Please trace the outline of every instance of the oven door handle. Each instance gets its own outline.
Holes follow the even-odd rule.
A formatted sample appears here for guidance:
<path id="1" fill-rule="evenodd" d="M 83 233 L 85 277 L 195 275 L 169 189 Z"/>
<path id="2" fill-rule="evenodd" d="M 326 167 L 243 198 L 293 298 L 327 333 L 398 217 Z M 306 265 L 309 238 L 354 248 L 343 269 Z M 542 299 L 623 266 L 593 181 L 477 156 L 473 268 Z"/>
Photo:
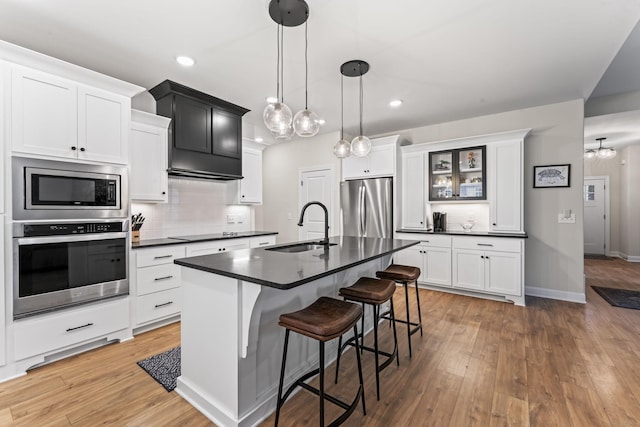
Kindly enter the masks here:
<path id="1" fill-rule="evenodd" d="M 126 238 L 129 232 L 113 232 L 111 233 L 97 233 L 73 235 L 61 236 L 24 237 L 17 238 L 18 244 L 20 245 L 41 244 L 56 243 L 77 242 L 101 240 L 116 239 Z"/>

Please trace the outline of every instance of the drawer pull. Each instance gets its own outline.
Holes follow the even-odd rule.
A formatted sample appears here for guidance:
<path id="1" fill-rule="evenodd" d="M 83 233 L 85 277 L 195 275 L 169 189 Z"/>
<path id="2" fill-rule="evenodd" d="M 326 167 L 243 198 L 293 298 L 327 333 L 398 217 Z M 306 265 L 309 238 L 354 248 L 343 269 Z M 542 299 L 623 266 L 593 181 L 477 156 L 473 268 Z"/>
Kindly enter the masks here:
<path id="1" fill-rule="evenodd" d="M 167 258 L 171 258 L 173 256 L 171 255 L 165 255 L 161 256 L 156 256 L 155 255 L 154 260 Z"/>
<path id="2" fill-rule="evenodd" d="M 169 276 L 160 277 L 158 278 L 154 278 L 154 281 L 158 281 L 170 279 L 174 277 L 173 275 L 169 275 Z"/>
<path id="3" fill-rule="evenodd" d="M 159 307 L 167 306 L 173 304 L 173 301 L 171 301 L 161 304 L 154 305 L 156 306 L 153 308 L 161 308 Z"/>
<path id="4" fill-rule="evenodd" d="M 493 245 L 494 244 L 478 243 L 476 244 L 479 246 L 485 246 L 492 247 Z"/>
<path id="5" fill-rule="evenodd" d="M 423 242 L 428 243 L 431 241 L 426 240 Z"/>
<path id="6" fill-rule="evenodd" d="M 81 326 L 70 328 L 67 329 L 66 332 L 70 332 L 76 330 L 81 329 L 92 326 L 95 324 L 93 323 L 88 323 L 86 324 Z"/>
<path id="7" fill-rule="evenodd" d="M 260 242 L 259 244 L 260 246 L 267 245 L 270 243 L 268 242 Z"/>

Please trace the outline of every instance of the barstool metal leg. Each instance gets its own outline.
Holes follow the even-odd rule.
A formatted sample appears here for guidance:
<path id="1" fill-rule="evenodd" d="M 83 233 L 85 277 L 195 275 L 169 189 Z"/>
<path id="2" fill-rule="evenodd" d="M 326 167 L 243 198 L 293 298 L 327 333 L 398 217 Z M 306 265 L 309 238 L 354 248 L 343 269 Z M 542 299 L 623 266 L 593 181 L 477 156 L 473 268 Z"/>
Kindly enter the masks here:
<path id="1" fill-rule="evenodd" d="M 391 322 L 393 330 L 394 344 L 394 352 L 396 356 L 396 359 L 397 365 L 399 368 L 399 359 L 397 339 L 397 335 L 395 317 L 393 298 L 392 296 L 390 299 L 390 308 Z"/>
<path id="2" fill-rule="evenodd" d="M 419 323 L 420 332 L 421 338 L 423 335 L 422 323 L 421 316 L 421 311 L 419 294 L 417 282 L 417 278 L 414 282 L 415 286 L 417 303 Z"/>
<path id="3" fill-rule="evenodd" d="M 379 380 L 379 365 L 378 332 L 378 326 L 379 306 L 374 305 L 372 306 L 373 312 L 373 316 L 374 320 L 373 324 L 374 330 L 374 353 L 376 382 L 376 386 L 377 400 L 379 400 L 380 393 Z"/>
<path id="4" fill-rule="evenodd" d="M 410 359 L 412 357 L 411 334 L 410 314 L 409 309 L 408 286 L 407 282 L 405 281 L 401 283 L 403 283 L 405 294 L 406 315 L 407 327 L 408 345 Z"/>
<path id="5" fill-rule="evenodd" d="M 339 369 L 341 356 L 342 342 L 342 336 L 339 337 L 338 345 L 338 349 L 336 361 L 336 365 L 335 378 L 334 383 L 337 384 L 338 382 Z"/>
<path id="6" fill-rule="evenodd" d="M 358 372 L 360 384 L 360 390 L 362 402 L 363 413 L 366 417 L 366 409 L 365 400 L 364 385 L 361 360 L 357 339 L 355 341 L 356 346 L 355 350 L 357 361 Z M 357 338 L 358 332 L 356 324 L 354 325 L 354 333 Z"/>
<path id="7" fill-rule="evenodd" d="M 319 340 L 319 390 L 320 412 L 320 427 L 324 427 L 324 403 L 325 399 L 324 392 L 324 341 Z"/>
<path id="8" fill-rule="evenodd" d="M 278 426 L 280 411 L 283 402 L 281 402 L 282 396 L 283 384 L 285 371 L 287 350 L 288 346 L 289 334 L 289 329 L 285 329 L 285 336 L 283 352 L 281 368 L 279 383 L 278 391 L 276 412 L 275 419 L 275 426 Z"/>

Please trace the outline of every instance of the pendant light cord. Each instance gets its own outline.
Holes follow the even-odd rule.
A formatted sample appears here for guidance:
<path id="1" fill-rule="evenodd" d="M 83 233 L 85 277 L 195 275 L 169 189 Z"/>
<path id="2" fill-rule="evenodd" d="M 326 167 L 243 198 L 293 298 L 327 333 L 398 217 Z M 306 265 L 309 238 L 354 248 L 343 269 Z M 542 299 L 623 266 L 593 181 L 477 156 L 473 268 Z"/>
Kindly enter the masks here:
<path id="1" fill-rule="evenodd" d="M 276 75 L 277 79 L 277 93 L 276 93 L 278 102 L 280 102 L 280 25 L 278 25 L 277 28 L 277 71 Z"/>
<path id="2" fill-rule="evenodd" d="M 280 75 L 281 81 L 280 85 L 281 89 L 281 102 L 284 103 L 284 29 L 283 25 L 279 25 L 281 35 L 280 36 L 280 59 L 281 63 L 280 68 Z"/>
<path id="3" fill-rule="evenodd" d="M 342 141 L 344 138 L 344 100 L 343 89 L 344 75 L 341 75 L 341 132 L 340 136 Z"/>
<path id="4" fill-rule="evenodd" d="M 305 110 L 309 109 L 308 108 L 308 18 L 305 22 Z"/>
<path id="5" fill-rule="evenodd" d="M 360 136 L 364 136 L 363 129 L 363 87 L 362 74 L 362 70 L 360 69 L 360 98 Z M 359 67 L 361 67 L 361 64 L 359 64 Z"/>

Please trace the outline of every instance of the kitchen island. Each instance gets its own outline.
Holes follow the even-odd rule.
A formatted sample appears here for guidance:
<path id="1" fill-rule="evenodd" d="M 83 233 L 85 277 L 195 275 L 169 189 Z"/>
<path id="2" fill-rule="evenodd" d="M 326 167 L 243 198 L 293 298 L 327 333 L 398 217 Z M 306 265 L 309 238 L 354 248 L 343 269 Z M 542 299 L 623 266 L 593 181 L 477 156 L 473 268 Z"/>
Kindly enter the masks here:
<path id="1" fill-rule="evenodd" d="M 393 239 L 346 237 L 332 237 L 329 246 L 298 252 L 289 244 L 180 259 L 174 262 L 182 267 L 183 288 L 181 338 L 182 347 L 181 372 L 176 390 L 184 398 L 215 423 L 222 426 L 248 426 L 257 424 L 275 410 L 284 331 L 277 323 L 280 314 L 301 309 L 322 296 L 337 297 L 339 288 L 353 284 L 360 276 L 375 277 L 375 272 L 388 267 L 393 253 L 417 244 L 419 242 Z M 289 342 L 288 363 L 285 381 L 290 381 L 317 364 L 317 346 L 306 338 L 293 333 Z M 327 346 L 328 361 L 336 356 L 336 343 Z"/>

